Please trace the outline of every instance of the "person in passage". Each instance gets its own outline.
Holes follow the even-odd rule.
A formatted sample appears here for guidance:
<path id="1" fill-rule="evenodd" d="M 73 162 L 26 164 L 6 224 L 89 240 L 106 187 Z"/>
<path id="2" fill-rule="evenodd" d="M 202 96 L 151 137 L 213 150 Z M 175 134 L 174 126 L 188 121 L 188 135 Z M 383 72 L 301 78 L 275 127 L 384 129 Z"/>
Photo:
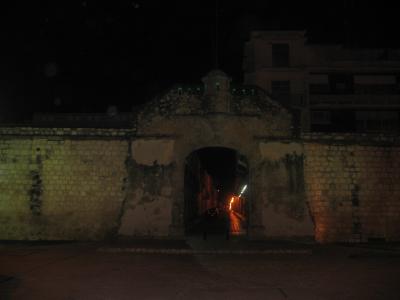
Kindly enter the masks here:
<path id="1" fill-rule="evenodd" d="M 208 234 L 215 230 L 217 224 L 217 220 L 219 216 L 219 211 L 217 207 L 212 207 L 214 208 L 209 208 L 205 213 L 203 222 L 203 239 L 206 240 Z"/>

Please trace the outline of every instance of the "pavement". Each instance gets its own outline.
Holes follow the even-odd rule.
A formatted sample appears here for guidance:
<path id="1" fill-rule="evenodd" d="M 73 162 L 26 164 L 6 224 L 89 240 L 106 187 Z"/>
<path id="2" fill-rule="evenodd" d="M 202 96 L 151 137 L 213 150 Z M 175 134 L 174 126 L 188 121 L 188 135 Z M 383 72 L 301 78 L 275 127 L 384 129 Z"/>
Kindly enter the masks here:
<path id="1" fill-rule="evenodd" d="M 400 253 L 398 244 L 362 245 L 320 245 L 310 242 L 288 241 L 268 241 L 248 242 L 238 238 L 227 241 L 219 236 L 212 236 L 205 241 L 195 236 L 185 241 L 153 240 L 140 240 L 110 243 L 75 243 L 69 242 L 47 243 L 0 242 L 0 299 L 188 299 L 400 299 Z M 140 253 L 131 249 L 143 249 Z M 178 250 L 171 253 L 167 250 Z"/>
<path id="2" fill-rule="evenodd" d="M 96 250 L 101 252 L 118 253 L 125 252 L 145 254 L 168 254 L 191 255 L 207 254 L 214 255 L 223 255 L 227 254 L 238 255 L 271 254 L 311 254 L 313 243 L 309 243 L 290 241 L 276 241 L 272 240 L 266 241 L 251 241 L 247 240 L 241 235 L 231 235 L 228 240 L 224 234 L 208 234 L 205 240 L 202 234 L 187 237 L 185 241 L 179 240 L 152 240 L 140 239 L 128 241 L 119 241 L 112 243 L 103 244 Z"/>

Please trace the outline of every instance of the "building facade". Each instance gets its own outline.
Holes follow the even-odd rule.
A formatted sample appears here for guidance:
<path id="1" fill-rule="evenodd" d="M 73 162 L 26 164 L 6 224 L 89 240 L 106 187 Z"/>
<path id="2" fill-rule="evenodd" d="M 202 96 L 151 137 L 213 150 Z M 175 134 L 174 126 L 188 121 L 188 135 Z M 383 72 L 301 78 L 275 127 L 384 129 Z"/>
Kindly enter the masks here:
<path id="1" fill-rule="evenodd" d="M 250 38 L 245 45 L 244 56 L 244 80 L 246 84 L 256 85 L 264 89 L 275 99 L 284 105 L 291 107 L 300 124 L 303 131 L 368 132 L 399 132 L 400 90 L 400 49 L 377 49 L 347 48 L 342 45 L 321 45 L 308 43 L 304 31 L 256 31 L 251 33 Z"/>

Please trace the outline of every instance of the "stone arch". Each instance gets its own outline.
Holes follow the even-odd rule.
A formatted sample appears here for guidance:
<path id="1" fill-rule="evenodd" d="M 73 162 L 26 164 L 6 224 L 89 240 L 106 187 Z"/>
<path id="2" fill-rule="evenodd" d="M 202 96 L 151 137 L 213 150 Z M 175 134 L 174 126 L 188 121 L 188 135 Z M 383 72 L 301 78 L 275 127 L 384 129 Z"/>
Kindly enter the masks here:
<path id="1" fill-rule="evenodd" d="M 249 238 L 262 237 L 263 231 L 261 207 L 252 196 L 255 192 L 256 181 L 254 179 L 256 176 L 256 165 L 259 160 L 259 154 L 257 150 L 258 147 L 256 142 L 251 142 L 254 138 L 248 139 L 249 145 L 245 146 L 240 140 L 236 142 L 232 139 L 216 140 L 208 136 L 195 142 L 191 141 L 184 137 L 181 138 L 176 141 L 175 154 L 177 186 L 175 187 L 176 193 L 176 197 L 172 206 L 171 216 L 170 235 L 179 237 L 184 236 L 184 183 L 185 159 L 192 153 L 200 149 L 209 148 L 222 148 L 231 149 L 247 159 L 248 167 L 248 179 L 249 183 L 246 193 L 250 199 L 247 225 Z"/>

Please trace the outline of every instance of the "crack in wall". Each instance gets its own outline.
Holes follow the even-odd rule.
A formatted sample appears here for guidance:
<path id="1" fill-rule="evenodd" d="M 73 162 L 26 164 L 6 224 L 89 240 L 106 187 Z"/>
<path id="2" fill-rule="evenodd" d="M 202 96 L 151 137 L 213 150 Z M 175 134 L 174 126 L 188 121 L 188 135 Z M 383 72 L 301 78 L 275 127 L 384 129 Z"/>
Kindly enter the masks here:
<path id="1" fill-rule="evenodd" d="M 42 177 L 41 175 L 43 166 L 42 162 L 42 158 L 40 152 L 40 148 L 36 148 L 37 152 L 35 159 L 36 167 L 38 169 L 30 171 L 30 176 L 32 180 L 32 184 L 30 189 L 29 191 L 30 201 L 29 205 L 31 212 L 33 216 L 41 216 L 42 198 L 43 189 L 42 182 Z"/>
<path id="2" fill-rule="evenodd" d="M 125 157 L 125 163 L 124 163 L 127 176 L 123 178 L 123 182 L 121 188 L 124 193 L 124 194 L 118 215 L 117 217 L 116 224 L 110 231 L 108 235 L 108 239 L 115 239 L 117 236 L 122 224 L 122 220 L 127 204 L 128 200 L 128 196 L 131 186 L 131 182 L 129 179 L 129 171 L 131 167 L 132 163 L 132 146 L 131 139 L 128 140 L 126 159 Z"/>
<path id="3" fill-rule="evenodd" d="M 167 165 L 159 164 L 157 160 L 154 160 L 152 165 L 144 165 L 137 162 L 133 157 L 132 142 L 130 142 L 128 148 L 128 153 L 125 162 L 127 176 L 124 180 L 123 186 L 124 192 L 124 197 L 118 217 L 117 224 L 112 233 L 114 237 L 123 235 L 124 236 L 136 235 L 137 231 L 143 230 L 142 226 L 136 227 L 135 222 L 142 222 L 149 223 L 145 226 L 147 229 L 146 236 L 154 236 L 159 230 L 156 223 L 154 225 L 152 222 L 164 217 L 160 214 L 164 211 L 162 208 L 165 198 L 170 198 L 172 189 L 171 179 L 176 166 L 175 162 Z"/>

